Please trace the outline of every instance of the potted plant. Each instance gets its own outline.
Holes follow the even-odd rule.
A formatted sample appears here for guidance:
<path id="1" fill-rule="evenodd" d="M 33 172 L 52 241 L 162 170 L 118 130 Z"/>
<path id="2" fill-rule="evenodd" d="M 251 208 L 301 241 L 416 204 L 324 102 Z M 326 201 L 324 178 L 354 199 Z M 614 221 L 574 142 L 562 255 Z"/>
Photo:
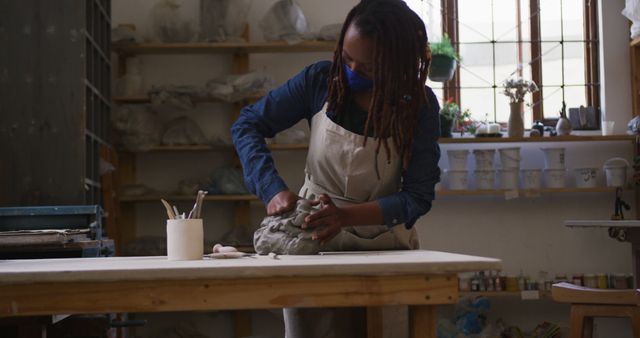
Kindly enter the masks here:
<path id="1" fill-rule="evenodd" d="M 457 66 L 457 62 L 460 58 L 453 46 L 450 39 L 446 33 L 445 33 L 441 41 L 437 42 L 433 42 L 429 44 L 431 52 L 431 61 L 429 71 L 429 78 L 435 82 L 448 82 L 453 76 Z"/>
<path id="2" fill-rule="evenodd" d="M 440 115 L 439 113 L 440 121 L 440 136 L 445 138 L 452 137 L 452 133 L 456 120 L 456 119 L 460 112 L 459 106 L 454 102 L 452 98 L 450 98 L 445 102 L 444 102 L 440 110 Z"/>
<path id="3" fill-rule="evenodd" d="M 456 102 L 450 97 L 442 106 L 439 117 L 440 117 L 440 136 L 445 138 L 452 137 L 453 130 L 456 129 L 460 131 L 461 135 L 465 132 L 474 133 L 477 126 L 471 117 L 469 109 L 462 111 Z"/>
<path id="4" fill-rule="evenodd" d="M 521 78 L 510 78 L 503 82 L 504 91 L 503 92 L 510 100 L 510 112 L 508 124 L 508 137 L 523 137 L 524 133 L 524 121 L 523 117 L 524 111 L 524 98 L 526 94 L 536 92 L 538 89 L 537 85 L 532 81 Z"/>

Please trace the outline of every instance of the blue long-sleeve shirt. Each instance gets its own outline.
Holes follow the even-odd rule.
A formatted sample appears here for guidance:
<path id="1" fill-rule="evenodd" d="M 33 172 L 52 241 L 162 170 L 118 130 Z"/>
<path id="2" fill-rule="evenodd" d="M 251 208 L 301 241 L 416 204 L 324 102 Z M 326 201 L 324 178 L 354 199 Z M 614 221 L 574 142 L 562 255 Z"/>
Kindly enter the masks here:
<path id="1" fill-rule="evenodd" d="M 313 116 L 321 110 L 327 99 L 331 62 L 323 61 L 309 66 L 281 86 L 271 91 L 257 102 L 242 109 L 238 119 L 231 128 L 232 138 L 243 167 L 245 182 L 248 189 L 264 201 L 265 205 L 279 192 L 285 190 L 287 186 L 276 170 L 273 159 L 264 139 L 273 137 L 279 132 L 291 127 L 304 118 L 310 123 Z M 407 168 L 403 171 L 401 191 L 377 200 L 383 214 L 385 224 L 389 226 L 404 223 L 407 228 L 412 227 L 418 218 L 429 211 L 434 197 L 434 186 L 440 179 L 440 170 L 438 166 L 440 151 L 437 141 L 439 134 L 439 107 L 437 99 L 431 89 L 426 87 L 428 104 L 421 109 L 417 127 L 415 132 L 411 158 Z M 340 124 L 333 112 L 327 112 L 327 116 L 335 122 Z"/>

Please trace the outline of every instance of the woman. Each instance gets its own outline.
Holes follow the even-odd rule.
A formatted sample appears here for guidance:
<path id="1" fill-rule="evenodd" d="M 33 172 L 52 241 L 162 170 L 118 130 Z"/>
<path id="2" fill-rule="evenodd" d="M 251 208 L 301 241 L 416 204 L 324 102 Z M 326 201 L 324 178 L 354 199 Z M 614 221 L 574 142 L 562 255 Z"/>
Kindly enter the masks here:
<path id="1" fill-rule="evenodd" d="M 307 217 L 302 227 L 321 228 L 314 232 L 314 238 L 322 243 L 324 250 L 359 250 L 418 249 L 418 241 L 414 225 L 417 219 L 429 211 L 434 197 L 434 185 L 439 181 L 440 171 L 437 164 L 441 153 L 437 144 L 439 125 L 437 100 L 430 88 L 425 86 L 430 59 L 426 29 L 420 18 L 401 0 L 363 0 L 350 11 L 345 21 L 332 62 L 325 61 L 308 66 L 300 73 L 253 105 L 244 108 L 232 128 L 233 139 L 243 167 L 247 187 L 264 201 L 268 215 L 275 215 L 293 209 L 298 198 L 317 199 L 323 206 L 320 211 Z M 303 118 L 309 120 L 311 132 L 305 171 L 305 182 L 298 195 L 291 192 L 278 173 L 264 140 L 294 125 Z M 322 323 L 327 310 L 285 309 L 286 337 L 316 337 L 333 336 L 335 332 L 321 332 L 326 328 L 340 331 L 337 336 L 358 337 L 363 331 L 354 317 L 362 316 L 361 312 L 342 309 L 329 315 L 331 324 Z"/>

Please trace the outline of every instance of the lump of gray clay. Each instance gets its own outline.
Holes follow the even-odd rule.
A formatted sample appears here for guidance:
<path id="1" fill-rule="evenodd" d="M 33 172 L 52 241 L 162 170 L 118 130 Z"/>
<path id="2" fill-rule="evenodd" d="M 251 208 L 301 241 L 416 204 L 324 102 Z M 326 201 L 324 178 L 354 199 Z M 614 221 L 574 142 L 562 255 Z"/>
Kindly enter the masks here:
<path id="1" fill-rule="evenodd" d="M 311 238 L 313 232 L 320 229 L 302 229 L 301 226 L 306 216 L 320 209 L 320 205 L 313 207 L 308 199 L 301 199 L 297 201 L 296 209 L 278 216 L 268 216 L 264 218 L 259 229 L 254 232 L 254 247 L 257 254 L 266 255 L 272 252 L 276 254 L 301 255 L 310 255 L 317 254 L 320 250 L 320 246 L 319 242 Z"/>

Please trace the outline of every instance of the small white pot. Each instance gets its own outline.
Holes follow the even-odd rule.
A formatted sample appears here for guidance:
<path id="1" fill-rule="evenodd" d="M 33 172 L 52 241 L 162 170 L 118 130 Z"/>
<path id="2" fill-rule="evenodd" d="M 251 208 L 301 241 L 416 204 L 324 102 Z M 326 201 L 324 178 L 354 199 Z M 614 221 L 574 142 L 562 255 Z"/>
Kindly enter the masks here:
<path id="1" fill-rule="evenodd" d="M 593 188 L 597 186 L 597 178 L 598 168 L 574 168 L 575 176 L 575 183 L 577 188 Z"/>
<path id="2" fill-rule="evenodd" d="M 495 171 L 491 170 L 475 170 L 474 174 L 475 184 L 476 189 L 481 190 L 489 190 L 494 189 L 495 183 Z"/>
<path id="3" fill-rule="evenodd" d="M 469 150 L 464 149 L 462 150 L 447 150 L 447 154 L 449 162 L 449 170 L 467 170 L 467 161 Z"/>
<path id="4" fill-rule="evenodd" d="M 522 169 L 521 172 L 521 185 L 523 189 L 540 189 L 542 185 L 542 169 Z"/>
<path id="5" fill-rule="evenodd" d="M 521 158 L 520 153 L 520 147 L 515 147 L 513 148 L 505 148 L 499 149 L 500 158 L 501 164 L 501 169 L 515 169 L 519 171 Z"/>
<path id="6" fill-rule="evenodd" d="M 508 170 L 499 170 L 498 172 L 499 174 L 500 188 L 503 189 L 513 190 L 518 188 L 518 170 L 510 169 Z"/>
<path id="7" fill-rule="evenodd" d="M 468 170 L 446 170 L 448 187 L 451 190 L 464 190 L 468 189 Z"/>
<path id="8" fill-rule="evenodd" d="M 544 169 L 544 175 L 545 187 L 550 188 L 565 188 L 566 173 L 566 169 Z"/>
<path id="9" fill-rule="evenodd" d="M 475 170 L 492 170 L 494 165 L 495 149 L 475 149 L 473 151 L 475 159 L 476 166 Z"/>
<path id="10" fill-rule="evenodd" d="M 605 171 L 606 179 L 606 183 L 608 187 L 621 187 L 625 185 L 627 180 L 626 172 L 629 165 L 628 161 L 623 158 L 617 157 L 608 159 L 604 164 L 603 167 Z"/>
<path id="11" fill-rule="evenodd" d="M 565 169 L 565 148 L 540 148 L 544 153 L 545 169 Z"/>

